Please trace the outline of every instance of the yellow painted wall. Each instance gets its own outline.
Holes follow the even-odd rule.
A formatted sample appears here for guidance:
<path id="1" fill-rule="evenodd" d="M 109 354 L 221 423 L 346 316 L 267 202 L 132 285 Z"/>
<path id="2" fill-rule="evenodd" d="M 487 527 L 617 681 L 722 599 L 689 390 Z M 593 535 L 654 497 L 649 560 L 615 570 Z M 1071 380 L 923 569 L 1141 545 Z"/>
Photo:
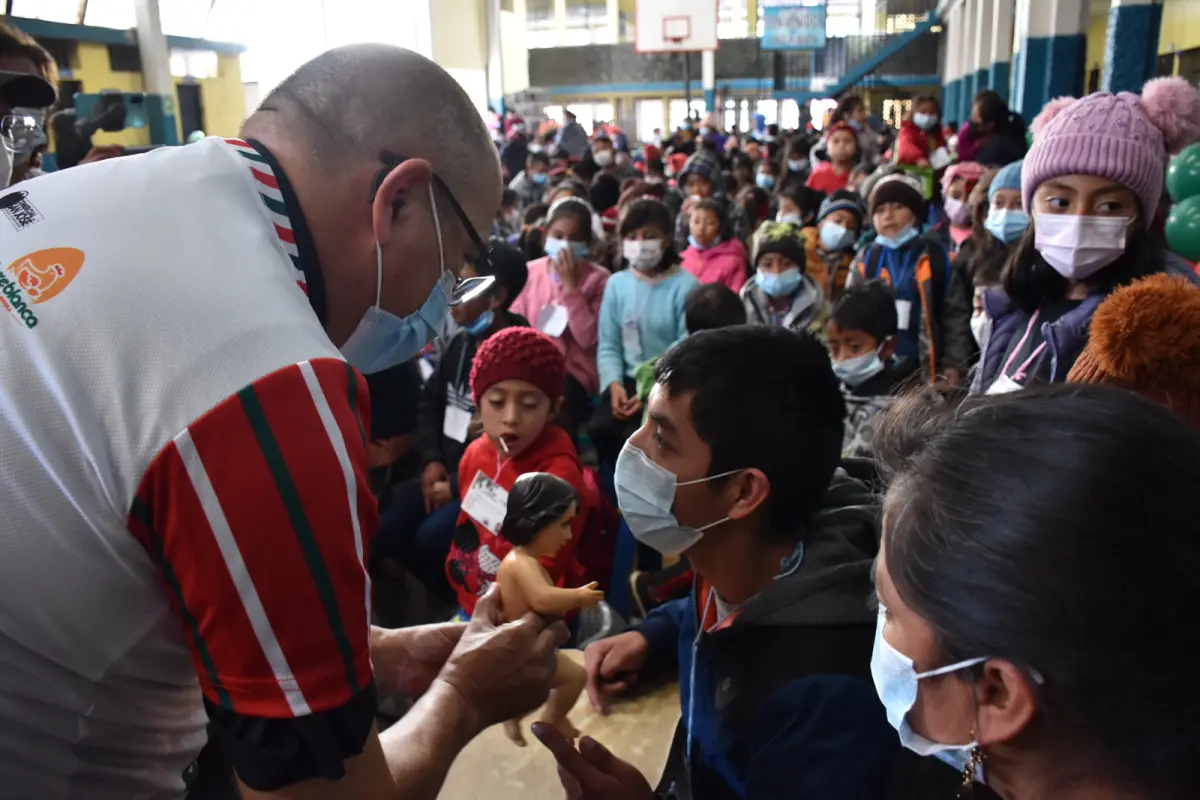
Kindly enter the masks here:
<path id="1" fill-rule="evenodd" d="M 1087 34 L 1086 62 L 1086 70 L 1091 70 L 1098 67 L 1103 71 L 1103 67 L 1107 37 L 1107 14 L 1099 14 L 1093 12 L 1089 20 L 1089 26 Z"/>
<path id="2" fill-rule="evenodd" d="M 1159 40 L 1158 51 L 1160 55 L 1200 47 L 1200 2 L 1196 0 L 1164 0 L 1162 25 Z M 1107 38 L 1108 15 L 1102 6 L 1094 6 L 1088 28 L 1086 65 L 1088 69 L 1103 68 Z"/>
<path id="3" fill-rule="evenodd" d="M 218 57 L 218 74 L 216 78 L 195 80 L 200 85 L 204 116 L 205 133 L 210 135 L 231 136 L 236 135 L 246 115 L 244 90 L 241 78 L 239 55 L 220 53 Z M 143 75 L 133 72 L 115 72 L 111 70 L 106 45 L 98 43 L 78 42 L 76 52 L 76 63 L 72 65 L 72 78 L 82 82 L 83 93 L 96 93 L 107 88 L 126 92 L 144 92 Z M 95 144 L 143 145 L 150 143 L 148 128 L 132 128 L 114 133 L 100 131 L 92 137 Z M 180 142 L 188 133 L 180 131 Z M 179 126 L 178 113 L 175 120 Z M 183 81 L 176 79 L 177 85 Z"/>

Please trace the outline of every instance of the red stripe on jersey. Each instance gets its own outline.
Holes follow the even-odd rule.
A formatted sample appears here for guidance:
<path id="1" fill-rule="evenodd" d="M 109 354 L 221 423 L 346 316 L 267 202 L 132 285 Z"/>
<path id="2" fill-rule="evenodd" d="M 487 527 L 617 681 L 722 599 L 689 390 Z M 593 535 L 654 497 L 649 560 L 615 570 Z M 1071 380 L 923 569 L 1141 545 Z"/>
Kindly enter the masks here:
<path id="1" fill-rule="evenodd" d="M 274 476 L 266 461 L 239 399 L 235 396 L 190 428 L 193 441 L 206 467 L 280 647 L 312 712 L 341 707 L 352 695 L 345 668 L 317 586 Z M 369 640 L 365 601 L 366 573 L 358 559 L 349 518 L 343 472 L 298 366 L 290 366 L 260 379 L 252 384 L 302 502 L 336 595 L 339 614 L 355 655 L 355 671 L 362 687 L 370 683 Z"/>
<path id="2" fill-rule="evenodd" d="M 370 402 L 368 385 L 363 375 L 342 361 L 333 359 L 323 359 L 311 362 L 326 396 L 332 398 L 354 398 L 354 409 L 348 403 L 330 404 L 355 470 L 356 480 L 360 486 L 369 485 L 369 479 L 364 434 L 370 431 Z M 357 494 L 361 530 L 364 540 L 364 554 L 369 554 L 371 544 L 378 529 L 379 518 L 377 502 L 372 492 L 359 490 Z M 348 374 L 354 374 L 353 393 L 349 384 Z"/>
<path id="3" fill-rule="evenodd" d="M 277 179 L 272 175 L 262 171 L 252 166 L 250 169 L 255 178 L 261 183 L 273 189 L 279 190 L 279 185 Z"/>
<path id="4" fill-rule="evenodd" d="M 358 560 L 343 467 L 328 436 L 299 367 L 289 367 L 255 382 L 256 392 L 291 476 L 296 480 L 302 506 L 331 580 L 342 625 L 354 646 L 354 669 L 360 686 L 369 685 L 372 675 L 369 657 L 369 623 L 366 604 L 367 575 L 364 565 Z M 359 529 L 364 538 L 364 559 L 367 555 L 366 544 L 378 523 L 373 501 L 366 507 L 372 512 L 363 518 L 363 497 L 372 498 L 366 471 L 366 453 L 357 432 L 352 438 L 341 435 L 355 475 Z M 293 613 L 296 646 L 326 649 L 334 658 L 338 652 L 320 605 L 299 620 Z M 334 672 L 341 680 L 308 680 L 320 684 L 311 695 L 304 675 L 297 671 L 297 677 L 313 711 L 335 707 L 347 701 L 345 671 Z M 323 395 L 335 418 L 351 416 L 344 377 L 340 391 L 326 391 Z M 337 372 L 345 373 L 345 363 L 336 359 L 320 359 L 310 363 L 321 384 L 323 374 L 336 383 Z M 279 587 L 280 595 L 289 608 L 293 605 L 291 580 Z"/>
<path id="5" fill-rule="evenodd" d="M 197 619 L 200 634 L 214 663 L 221 683 L 228 693 L 236 713 L 261 717 L 290 717 L 289 706 L 259 643 L 196 493 L 175 445 L 171 443 L 157 456 L 144 478 L 139 496 L 153 513 L 155 533 L 162 538 L 165 556 L 176 575 L 187 609 Z M 203 691 L 211 702 L 218 703 L 217 696 L 206 675 L 194 642 L 187 636 Z M 174 592 L 167 590 L 177 614 L 180 610 Z"/>
<path id="6" fill-rule="evenodd" d="M 234 138 L 225 138 L 224 141 L 229 144 L 240 147 L 247 148 L 253 147 L 247 142 L 243 140 Z"/>
<path id="7" fill-rule="evenodd" d="M 297 284 L 302 291 L 303 291 L 306 296 L 308 295 L 308 291 L 307 286 L 305 282 L 301 280 L 297 280 Z"/>
<path id="8" fill-rule="evenodd" d="M 274 227 L 279 238 L 284 242 L 295 245 L 296 241 L 294 232 L 290 229 L 283 227 L 276 223 Z"/>

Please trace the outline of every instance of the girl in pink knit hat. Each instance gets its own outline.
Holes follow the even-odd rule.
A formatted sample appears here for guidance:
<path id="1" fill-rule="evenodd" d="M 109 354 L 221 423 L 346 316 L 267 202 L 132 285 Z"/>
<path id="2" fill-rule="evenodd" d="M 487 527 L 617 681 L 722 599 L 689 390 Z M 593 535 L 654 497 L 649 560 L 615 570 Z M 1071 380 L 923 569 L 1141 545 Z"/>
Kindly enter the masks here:
<path id="1" fill-rule="evenodd" d="M 1005 269 L 1002 289 L 987 290 L 982 301 L 989 321 L 982 345 L 983 356 L 971 390 L 976 393 L 1005 393 L 1038 382 L 1062 382 L 1087 342 L 1093 311 L 1112 290 L 1147 275 L 1164 272 L 1195 275 L 1149 231 L 1161 197 L 1168 157 L 1200 138 L 1200 93 L 1181 78 L 1163 78 L 1148 82 L 1140 95 L 1097 93 L 1079 99 L 1063 98 L 1050 102 L 1033 123 L 1035 139 L 1022 167 L 1023 207 L 1033 220 Z"/>

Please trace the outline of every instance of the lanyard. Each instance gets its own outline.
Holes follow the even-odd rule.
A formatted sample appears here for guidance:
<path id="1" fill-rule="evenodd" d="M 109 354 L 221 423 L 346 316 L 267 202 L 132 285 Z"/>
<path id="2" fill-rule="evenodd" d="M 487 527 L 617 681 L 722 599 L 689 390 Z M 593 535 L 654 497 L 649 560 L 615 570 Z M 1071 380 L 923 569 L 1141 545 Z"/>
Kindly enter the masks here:
<path id="1" fill-rule="evenodd" d="M 695 687 L 697 652 L 699 640 L 704 632 L 704 627 L 716 590 L 711 587 L 698 625 L 697 632 L 692 645 L 692 658 L 689 682 L 689 694 L 687 732 L 684 757 L 685 766 L 690 769 L 693 738 L 694 723 Z"/>
<path id="2" fill-rule="evenodd" d="M 1001 371 L 1001 376 L 1007 376 L 1015 382 L 1024 381 L 1027 369 L 1045 349 L 1047 345 L 1046 341 L 1042 342 L 1024 362 L 1011 375 L 1007 374 L 1012 363 L 1031 335 L 1040 314 L 1040 310 L 1034 312 L 1025 333 L 1008 359 Z"/>

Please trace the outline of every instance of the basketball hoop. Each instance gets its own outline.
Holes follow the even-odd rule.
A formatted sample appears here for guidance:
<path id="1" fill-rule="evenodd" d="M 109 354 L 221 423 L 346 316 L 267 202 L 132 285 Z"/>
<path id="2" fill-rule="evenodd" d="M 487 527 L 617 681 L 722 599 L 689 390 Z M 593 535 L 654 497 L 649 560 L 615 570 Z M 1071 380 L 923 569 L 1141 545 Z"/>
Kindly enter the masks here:
<path id="1" fill-rule="evenodd" d="M 717 29 L 718 9 L 718 0 L 637 0 L 635 12 L 635 50 L 639 53 L 667 53 L 698 52 L 718 49 Z"/>

